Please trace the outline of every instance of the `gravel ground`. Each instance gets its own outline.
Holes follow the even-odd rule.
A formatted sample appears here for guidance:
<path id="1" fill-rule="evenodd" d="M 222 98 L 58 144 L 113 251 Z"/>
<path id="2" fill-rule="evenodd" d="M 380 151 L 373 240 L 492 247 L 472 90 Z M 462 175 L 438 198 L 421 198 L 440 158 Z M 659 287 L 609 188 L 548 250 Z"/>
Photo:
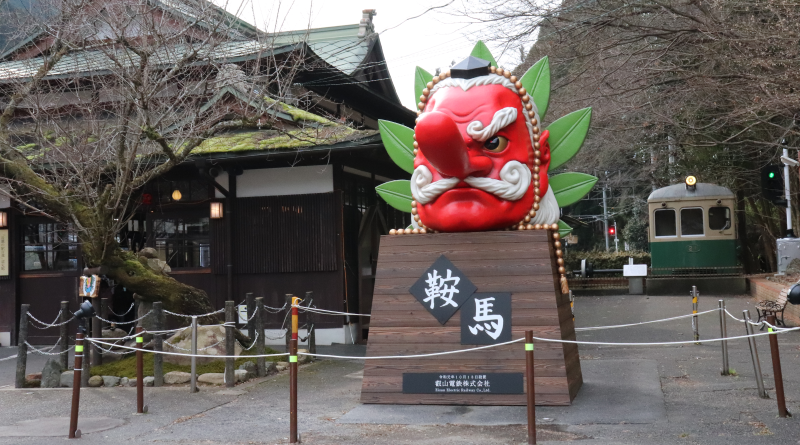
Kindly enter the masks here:
<path id="1" fill-rule="evenodd" d="M 746 340 L 730 341 L 730 363 L 737 376 L 720 376 L 721 358 L 719 342 L 696 345 L 645 347 L 580 346 L 580 353 L 586 369 L 604 369 L 606 374 L 624 371 L 626 361 L 640 360 L 656 364 L 652 377 L 660 381 L 661 394 L 624 394 L 629 397 L 650 397 L 655 404 L 663 404 L 658 419 L 634 424 L 630 419 L 645 418 L 618 405 L 615 419 L 595 408 L 578 416 L 570 415 L 588 405 L 589 386 L 571 407 L 540 407 L 537 411 L 540 443 L 575 441 L 586 444 L 800 444 L 800 424 L 796 418 L 778 419 L 768 343 L 764 336 L 758 340 L 764 378 L 772 399 L 759 399 Z M 193 396 L 184 388 L 147 388 L 145 394 L 150 414 L 135 416 L 135 388 L 101 388 L 82 391 L 81 417 L 113 417 L 126 421 L 121 427 L 84 435 L 80 443 L 253 444 L 287 443 L 288 439 L 288 374 L 282 373 L 259 382 L 244 384 L 231 393 L 208 388 Z M 302 367 L 299 379 L 299 427 L 302 443 L 327 444 L 497 444 L 526 443 L 526 425 L 487 425 L 357 424 L 336 422 L 340 417 L 359 405 L 361 360 L 324 360 Z M 684 314 L 691 311 L 690 297 L 613 296 L 609 297 L 577 297 L 575 308 L 577 326 L 593 326 L 635 322 Z M 71 390 L 5 390 L 0 390 L 0 427 L 38 418 L 68 416 Z M 606 331 L 582 331 L 577 338 L 588 341 L 675 341 L 692 339 L 689 319 Z M 788 410 L 800 414 L 800 377 L 795 371 L 800 363 L 800 332 L 780 335 L 781 352 Z M 710 313 L 700 319 L 701 338 L 719 337 L 719 315 Z M 0 444 L 52 444 L 62 438 L 30 437 L 0 437 Z M 725 299 L 732 314 L 740 316 L 742 308 L 753 308 L 750 299 L 729 297 Z M 620 393 L 631 389 L 624 387 L 590 388 L 593 392 L 607 390 L 609 408 L 620 400 Z M 729 336 L 744 334 L 742 325 L 728 319 Z M 717 298 L 701 297 L 701 310 L 716 307 Z M 363 347 L 338 347 L 336 353 L 363 352 Z M 588 365 L 591 360 L 622 364 L 616 367 Z M 0 374 L 13 370 L 6 365 L 0 365 Z M 592 381 L 603 381 L 603 375 L 592 375 Z M 9 355 L 10 349 L 2 348 L 0 357 Z"/>

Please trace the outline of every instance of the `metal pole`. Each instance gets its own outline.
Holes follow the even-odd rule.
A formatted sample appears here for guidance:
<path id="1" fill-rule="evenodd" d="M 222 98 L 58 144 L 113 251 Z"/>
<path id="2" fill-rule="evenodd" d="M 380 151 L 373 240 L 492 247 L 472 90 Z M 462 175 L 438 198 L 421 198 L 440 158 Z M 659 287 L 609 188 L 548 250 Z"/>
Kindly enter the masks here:
<path id="1" fill-rule="evenodd" d="M 190 393 L 194 393 L 198 392 L 197 385 L 196 363 L 197 347 L 197 339 L 198 329 L 197 316 L 192 316 L 191 333 L 192 336 L 191 341 L 191 370 L 190 389 Z"/>
<path id="2" fill-rule="evenodd" d="M 787 226 L 786 237 L 789 238 L 793 238 L 794 237 L 792 221 L 791 204 L 790 168 L 789 164 L 784 164 L 784 173 L 785 199 L 787 203 L 786 208 L 786 228 Z M 788 149 L 784 148 L 783 151 L 783 158 L 789 158 Z"/>
<path id="3" fill-rule="evenodd" d="M 573 320 L 574 321 L 575 320 L 574 313 L 574 298 L 572 290 L 569 290 L 569 295 L 570 307 Z"/>
<path id="4" fill-rule="evenodd" d="M 77 430 L 80 398 L 81 377 L 84 347 L 83 343 L 84 334 L 79 330 L 76 336 L 74 360 L 73 390 L 68 438 L 73 439 L 80 436 L 80 432 Z M 83 323 L 82 319 L 79 323 Z"/>
<path id="5" fill-rule="evenodd" d="M 99 312 L 100 316 L 106 320 L 110 320 L 109 305 L 109 298 L 95 298 L 95 301 L 99 299 L 100 303 Z M 103 363 L 103 353 L 101 349 L 95 344 L 95 350 L 98 355 L 99 359 L 98 365 Z M 102 324 L 98 319 L 98 332 L 92 334 L 97 336 L 98 338 L 102 338 Z"/>
<path id="6" fill-rule="evenodd" d="M 225 330 L 226 334 L 225 341 L 225 349 L 227 357 L 235 355 L 235 341 L 234 324 L 236 320 L 236 310 L 234 301 L 225 301 L 225 319 L 226 317 Z M 235 383 L 234 363 L 236 359 L 232 358 L 225 358 L 225 373 L 224 375 L 226 387 L 234 387 Z"/>
<path id="7" fill-rule="evenodd" d="M 136 330 L 137 335 L 136 338 L 136 361 L 137 383 L 137 413 L 141 415 L 144 411 L 143 396 L 144 381 L 143 383 L 143 353 L 142 349 L 143 345 L 143 337 L 141 334 L 143 331 L 143 327 L 137 325 Z"/>
<path id="8" fill-rule="evenodd" d="M 784 391 L 782 374 L 779 351 L 777 336 L 772 327 L 768 327 L 770 334 L 769 336 L 768 334 L 771 351 L 776 396 L 779 413 L 779 417 L 784 418 L 791 415 L 786 408 Z M 775 315 L 767 315 L 767 322 L 771 325 L 775 325 L 776 323 Z"/>
<path id="9" fill-rule="evenodd" d="M 298 359 L 297 355 L 298 333 L 298 312 L 299 298 L 293 297 L 291 306 L 292 316 L 292 328 L 289 353 L 290 385 L 290 434 L 289 443 L 297 443 L 298 439 L 297 422 L 297 387 Z"/>
<path id="10" fill-rule="evenodd" d="M 28 323 L 28 313 L 30 306 L 29 304 L 22 304 L 20 310 L 20 316 L 18 342 L 18 350 L 16 368 L 15 388 L 24 388 L 26 371 L 27 357 L 27 347 Z"/>
<path id="11" fill-rule="evenodd" d="M 692 324 L 694 340 L 696 341 L 696 344 L 700 344 L 699 339 L 699 333 L 698 316 L 697 316 L 699 304 L 699 297 L 696 286 L 692 286 L 692 292 L 691 290 L 692 299 L 693 311 Z"/>
<path id="12" fill-rule="evenodd" d="M 527 383 L 526 389 L 527 393 L 528 439 L 528 444 L 536 444 L 536 428 L 535 405 L 535 394 L 534 355 L 533 334 L 531 330 L 525 332 L 526 375 Z"/>
<path id="13" fill-rule="evenodd" d="M 257 336 L 256 339 L 256 355 L 265 355 L 265 343 L 263 323 L 264 319 L 263 318 L 265 313 L 264 306 L 263 297 L 259 297 L 255 299 L 256 309 L 257 312 L 254 321 L 255 331 Z M 259 357 L 256 359 L 257 371 L 257 377 L 266 377 L 266 370 L 265 357 Z"/>
<path id="14" fill-rule="evenodd" d="M 761 398 L 769 398 L 767 394 L 764 386 L 756 342 L 754 337 L 752 337 L 753 333 L 753 328 L 750 322 L 751 322 L 749 310 L 743 310 L 743 315 L 746 332 L 748 336 L 748 341 L 750 349 L 752 362 L 753 362 L 754 372 L 757 381 L 758 393 Z"/>
<path id="15" fill-rule="evenodd" d="M 159 387 L 163 386 L 163 355 L 158 353 L 163 351 L 163 334 L 158 333 L 153 336 L 153 349 L 156 353 L 153 355 L 154 365 L 153 364 L 154 387 Z M 154 319 L 153 326 L 156 331 L 164 330 L 164 324 L 162 321 L 164 314 L 162 310 L 162 302 L 157 301 L 153 303 L 152 315 Z"/>
<path id="16" fill-rule="evenodd" d="M 603 208 L 604 233 L 605 239 L 605 245 L 606 251 L 609 251 L 609 237 L 608 216 L 606 196 L 606 189 L 605 184 L 602 190 Z"/>
<path id="17" fill-rule="evenodd" d="M 68 369 L 68 353 L 63 353 L 68 347 L 68 336 L 67 332 L 68 326 L 66 322 L 69 318 L 70 314 L 69 309 L 69 301 L 61 301 L 61 312 L 60 323 L 64 323 L 59 327 L 60 331 L 60 343 L 61 347 L 60 352 L 63 352 L 59 357 L 62 369 Z"/>
<path id="18" fill-rule="evenodd" d="M 719 300 L 719 310 L 720 322 L 721 338 L 727 338 L 727 332 L 725 310 L 725 300 Z M 729 364 L 728 347 L 727 340 L 721 341 L 722 349 L 722 360 L 723 362 L 722 375 L 730 375 L 729 369 Z"/>

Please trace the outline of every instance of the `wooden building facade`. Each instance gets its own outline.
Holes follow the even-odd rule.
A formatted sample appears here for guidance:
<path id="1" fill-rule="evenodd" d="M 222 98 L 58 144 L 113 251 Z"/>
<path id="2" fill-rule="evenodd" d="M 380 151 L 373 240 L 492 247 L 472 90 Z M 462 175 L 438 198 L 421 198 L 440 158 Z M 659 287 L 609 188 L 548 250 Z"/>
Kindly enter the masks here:
<path id="1" fill-rule="evenodd" d="M 120 245 L 135 252 L 149 246 L 171 267 L 171 277 L 208 292 L 213 307 L 222 308 L 226 300 L 242 301 L 250 291 L 271 307 L 283 307 L 285 294 L 303 295 L 310 290 L 317 308 L 361 313 L 370 311 L 379 236 L 394 227 L 409 225 L 408 215 L 397 212 L 378 198 L 373 187 L 383 182 L 408 177 L 389 159 L 377 131 L 378 118 L 413 125 L 415 114 L 401 105 L 387 72 L 379 39 L 372 26 L 372 11 L 366 11 L 360 24 L 275 35 L 275 46 L 284 41 L 287 52 L 302 46 L 305 55 L 328 69 L 298 73 L 296 88 L 306 97 L 315 98 L 312 110 L 299 103 L 284 104 L 278 114 L 290 125 L 308 124 L 323 128 L 335 137 L 319 137 L 315 143 L 285 144 L 268 132 L 257 130 L 223 134 L 201 145 L 191 159 L 143 187 L 140 206 L 119 236 Z M 58 224 L 43 215 L 33 214 L 17 203 L 0 201 L 0 211 L 7 216 L 5 231 L 8 240 L 5 253 L 0 242 L 0 258 L 7 259 L 8 271 L 0 270 L 0 346 L 15 344 L 20 305 L 30 303 L 32 312 L 43 321 L 52 321 L 57 315 L 61 301 L 69 301 L 74 311 L 79 303 L 78 281 L 84 270 L 80 244 L 68 225 Z M 319 344 L 360 340 L 368 326 L 356 318 L 320 317 L 316 322 Z M 133 301 L 132 294 L 121 286 L 106 282 L 100 295 L 111 299 L 113 312 L 124 313 Z M 31 344 L 53 344 L 58 336 L 56 329 L 29 331 Z M 212 100 L 250 104 L 232 89 L 222 90 Z M 228 58 L 231 64 L 243 64 L 263 56 L 259 51 Z M 285 314 L 270 314 L 266 329 L 281 329 Z M 15 64 L 13 53 L 0 60 L 0 74 L 5 66 Z"/>

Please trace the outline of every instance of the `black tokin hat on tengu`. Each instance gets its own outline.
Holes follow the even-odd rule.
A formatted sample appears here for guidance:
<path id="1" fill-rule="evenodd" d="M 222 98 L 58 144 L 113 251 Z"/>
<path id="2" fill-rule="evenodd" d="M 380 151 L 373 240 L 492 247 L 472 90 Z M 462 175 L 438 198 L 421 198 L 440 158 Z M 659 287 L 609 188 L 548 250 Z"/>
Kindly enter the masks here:
<path id="1" fill-rule="evenodd" d="M 469 79 L 481 76 L 488 75 L 490 72 L 490 62 L 473 56 L 470 56 L 450 68 L 450 78 L 456 78 Z"/>

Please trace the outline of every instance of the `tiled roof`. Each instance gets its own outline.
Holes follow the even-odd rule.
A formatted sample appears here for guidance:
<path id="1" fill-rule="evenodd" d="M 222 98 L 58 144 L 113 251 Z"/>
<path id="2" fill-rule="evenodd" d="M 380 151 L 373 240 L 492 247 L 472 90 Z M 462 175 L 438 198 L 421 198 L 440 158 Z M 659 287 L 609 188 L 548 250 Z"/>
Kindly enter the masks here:
<path id="1" fill-rule="evenodd" d="M 353 25 L 298 32 L 280 33 L 266 36 L 267 43 L 252 41 L 236 41 L 223 43 L 204 50 L 200 45 L 180 44 L 169 47 L 164 47 L 151 57 L 156 63 L 166 66 L 176 62 L 191 49 L 199 49 L 203 59 L 224 62 L 234 62 L 240 58 L 256 57 L 260 53 L 272 52 L 277 53 L 290 50 L 297 44 L 306 42 L 315 54 L 347 75 L 353 74 L 368 54 L 370 39 L 357 37 L 358 25 Z M 65 55 L 54 67 L 46 77 L 55 78 L 84 74 L 109 72 L 117 68 L 115 63 L 110 56 L 119 60 L 126 60 L 128 65 L 132 66 L 139 62 L 138 56 L 120 48 L 110 49 L 84 50 Z M 45 61 L 41 56 L 33 59 L 0 63 L 0 82 L 6 82 L 25 79 L 33 76 Z"/>

